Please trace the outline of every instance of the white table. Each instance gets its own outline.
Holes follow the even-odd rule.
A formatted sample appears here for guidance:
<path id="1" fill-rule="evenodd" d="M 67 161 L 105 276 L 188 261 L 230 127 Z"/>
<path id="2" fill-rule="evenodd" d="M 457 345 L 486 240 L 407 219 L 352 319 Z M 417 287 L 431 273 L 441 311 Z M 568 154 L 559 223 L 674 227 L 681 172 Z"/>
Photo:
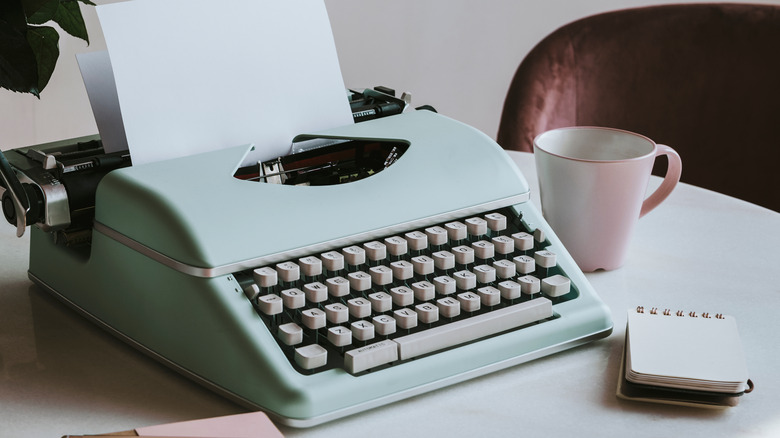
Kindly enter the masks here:
<path id="1" fill-rule="evenodd" d="M 664 204 L 641 220 L 626 265 L 617 271 L 588 274 L 588 279 L 612 310 L 615 329 L 609 338 L 520 366 L 311 429 L 280 428 L 289 437 L 414 436 L 510 436 L 647 437 L 780 436 L 780 380 L 777 376 L 780 354 L 776 333 L 780 332 L 780 262 L 780 214 L 726 196 L 681 184 Z M 17 239 L 11 226 L 0 230 L 0 436 L 58 437 L 64 434 L 104 433 L 163 423 L 243 412 L 242 408 L 208 392 L 111 337 L 32 285 L 27 278 L 27 238 Z M 743 398 L 739 406 L 721 412 L 621 401 L 615 395 L 627 310 L 638 305 L 732 314 L 738 321 L 755 391 Z M 533 156 L 527 153 L 510 153 L 534 188 L 533 199 L 538 203 Z"/>

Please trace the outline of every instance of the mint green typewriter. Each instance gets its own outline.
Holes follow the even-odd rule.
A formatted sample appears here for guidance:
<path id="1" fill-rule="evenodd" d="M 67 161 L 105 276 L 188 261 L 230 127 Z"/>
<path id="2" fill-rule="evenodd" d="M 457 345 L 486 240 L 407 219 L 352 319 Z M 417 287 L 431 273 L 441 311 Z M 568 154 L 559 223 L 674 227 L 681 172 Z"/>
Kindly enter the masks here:
<path id="1" fill-rule="evenodd" d="M 529 185 L 505 152 L 491 139 L 471 127 L 429 111 L 413 111 L 295 138 L 300 145 L 317 139 L 319 146 L 247 167 L 239 167 L 251 145 L 132 167 L 126 154 L 84 159 L 100 143 L 93 139 L 8 151 L 3 159 L 3 211 L 20 235 L 32 223 L 29 276 L 32 280 L 105 329 L 173 369 L 243 405 L 264 411 L 281 423 L 299 427 L 312 426 L 526 362 L 609 335 L 612 329 L 610 313 L 529 199 Z M 86 169 L 97 175 L 96 189 L 79 200 L 72 179 Z"/>

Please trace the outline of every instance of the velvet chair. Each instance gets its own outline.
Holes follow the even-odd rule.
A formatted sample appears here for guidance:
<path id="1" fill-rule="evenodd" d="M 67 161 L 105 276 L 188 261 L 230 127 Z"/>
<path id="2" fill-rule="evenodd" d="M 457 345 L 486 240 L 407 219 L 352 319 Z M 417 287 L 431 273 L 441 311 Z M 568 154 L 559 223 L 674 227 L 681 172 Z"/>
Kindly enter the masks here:
<path id="1" fill-rule="evenodd" d="M 682 181 L 726 194 L 780 211 L 780 5 L 720 4 L 687 4 L 654 6 L 609 12 L 581 19 L 560 28 L 541 41 L 522 61 L 508 90 L 496 141 L 506 149 L 532 152 L 534 136 L 552 128 L 580 125 L 608 126 L 637 132 L 676 149 L 683 160 Z"/>

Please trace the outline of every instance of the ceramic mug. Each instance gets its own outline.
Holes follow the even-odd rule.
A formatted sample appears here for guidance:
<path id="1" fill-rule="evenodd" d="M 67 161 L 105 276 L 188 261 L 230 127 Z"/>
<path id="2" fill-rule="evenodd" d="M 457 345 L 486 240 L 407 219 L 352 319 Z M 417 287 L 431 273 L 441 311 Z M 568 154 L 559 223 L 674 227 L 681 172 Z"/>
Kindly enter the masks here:
<path id="1" fill-rule="evenodd" d="M 681 173 L 681 161 L 678 153 L 668 146 L 657 144 L 645 136 L 622 130 L 598 127 L 572 127 L 546 131 L 534 139 L 534 152 L 540 188 L 543 215 L 580 268 L 587 273 L 600 269 L 609 270 L 622 266 L 634 228 L 638 220 L 661 203 L 671 192 L 679 180 Z M 655 159 L 661 155 L 666 155 L 669 161 L 668 170 L 662 183 L 649 197 L 644 198 Z"/>

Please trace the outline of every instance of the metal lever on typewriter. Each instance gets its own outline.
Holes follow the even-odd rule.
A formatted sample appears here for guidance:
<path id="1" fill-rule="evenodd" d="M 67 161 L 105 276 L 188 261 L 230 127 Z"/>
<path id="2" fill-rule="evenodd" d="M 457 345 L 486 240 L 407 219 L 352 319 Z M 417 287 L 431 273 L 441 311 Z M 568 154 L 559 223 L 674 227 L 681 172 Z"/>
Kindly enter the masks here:
<path id="1" fill-rule="evenodd" d="M 35 185 L 21 183 L 4 155 L 0 150 L 0 185 L 5 189 L 2 194 L 2 209 L 5 216 L 9 223 L 17 227 L 17 238 L 22 236 L 28 223 L 35 223 L 42 207 L 41 196 L 38 192 L 37 194 Z"/>

